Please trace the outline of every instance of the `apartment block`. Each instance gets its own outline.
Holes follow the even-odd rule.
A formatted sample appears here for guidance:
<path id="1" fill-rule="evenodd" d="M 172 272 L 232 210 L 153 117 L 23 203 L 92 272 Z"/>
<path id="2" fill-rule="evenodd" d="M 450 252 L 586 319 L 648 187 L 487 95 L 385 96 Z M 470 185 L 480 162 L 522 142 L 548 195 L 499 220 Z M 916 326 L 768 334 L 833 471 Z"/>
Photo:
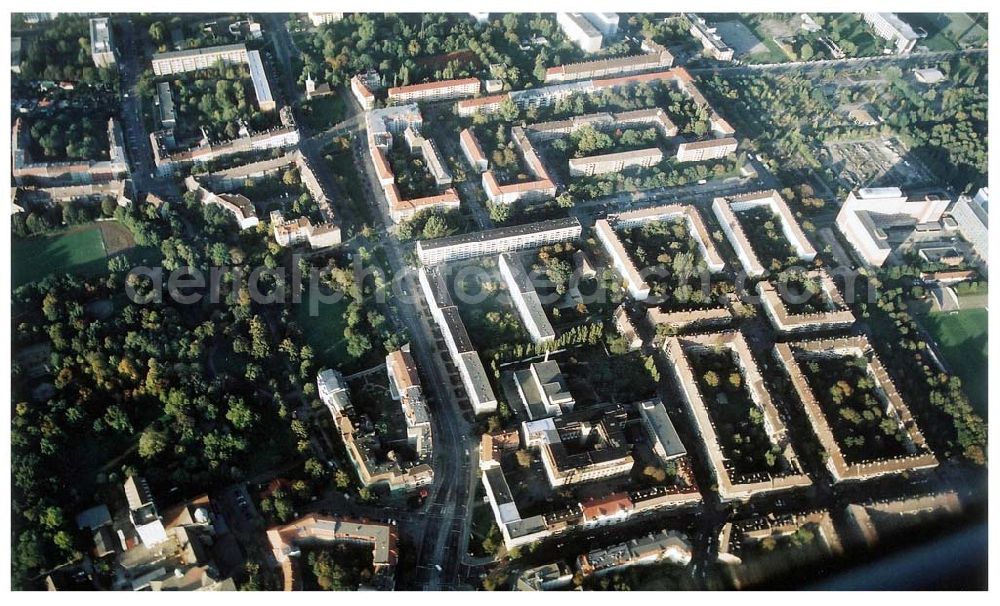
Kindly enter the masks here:
<path id="1" fill-rule="evenodd" d="M 667 49 L 654 43 L 655 47 L 650 47 L 650 52 L 644 54 L 574 63 L 552 67 L 546 70 L 544 82 L 568 82 L 615 76 L 671 67 L 674 59 Z"/>
<path id="2" fill-rule="evenodd" d="M 116 62 L 116 53 L 111 22 L 109 18 L 93 18 L 89 20 L 91 51 L 92 59 L 96 67 L 101 68 L 113 66 Z"/>
<path id="3" fill-rule="evenodd" d="M 820 330 L 830 330 L 847 328 L 854 324 L 855 318 L 846 303 L 829 273 L 824 270 L 815 270 L 804 273 L 803 279 L 819 283 L 820 295 L 828 305 L 829 310 L 805 313 L 791 313 L 785 301 L 785 296 L 797 298 L 806 297 L 808 293 L 783 293 L 770 281 L 759 281 L 756 286 L 762 305 L 768 318 L 777 331 L 788 334 Z"/>
<path id="4" fill-rule="evenodd" d="M 313 249 L 319 249 L 337 245 L 341 243 L 341 232 L 339 227 L 331 223 L 322 223 L 314 225 L 308 217 L 302 217 L 286 220 L 280 210 L 273 210 L 270 215 L 270 220 L 275 241 L 281 246 L 286 247 L 306 243 Z"/>
<path id="5" fill-rule="evenodd" d="M 516 253 L 501 253 L 499 257 L 499 269 L 506 283 L 509 293 L 522 321 L 534 344 L 555 341 L 555 332 L 548 319 L 537 294 L 536 290 Z"/>
<path id="6" fill-rule="evenodd" d="M 504 94 L 472 98 L 458 101 L 456 105 L 456 112 L 461 117 L 468 117 L 478 113 L 491 114 L 499 110 L 501 102 L 509 96 Z"/>
<path id="7" fill-rule="evenodd" d="M 359 104 L 366 111 L 374 108 L 375 100 L 375 96 L 370 88 L 362 78 L 360 74 L 357 74 L 350 79 L 350 86 L 352 93 Z"/>
<path id="8" fill-rule="evenodd" d="M 637 150 L 590 156 L 579 158 L 571 158 L 568 162 L 571 176 L 588 176 L 604 174 L 611 172 L 620 172 L 628 168 L 637 167 L 650 167 L 663 161 L 664 155 L 658 146 Z"/>
<path id="9" fill-rule="evenodd" d="M 488 169 L 489 164 L 487 159 L 478 140 L 470 128 L 465 128 L 460 135 L 460 146 L 467 160 L 474 170 L 481 173 Z"/>
<path id="10" fill-rule="evenodd" d="M 388 93 L 388 99 L 390 103 L 429 102 L 476 95 L 480 92 L 481 84 L 477 78 L 458 79 L 432 82 L 389 88 Z"/>
<path id="11" fill-rule="evenodd" d="M 799 259 L 805 262 L 812 262 L 815 258 L 816 252 L 792 214 L 787 205 L 775 189 L 727 198 L 717 197 L 713 202 L 713 211 L 730 243 L 733 247 L 746 274 L 753 279 L 762 276 L 766 270 L 760 262 L 735 213 L 763 206 L 769 208 L 777 218 L 784 235 L 795 251 Z"/>
<path id="12" fill-rule="evenodd" d="M 583 13 L 576 13 L 562 12 L 557 14 L 557 23 L 566 37 L 584 51 L 591 53 L 599 51 L 602 45 L 603 37 L 601 31 L 597 29 Z"/>
<path id="13" fill-rule="evenodd" d="M 513 378 L 526 417 L 530 420 L 559 416 L 574 410 L 575 400 L 570 392 L 558 364 L 555 360 L 544 360 L 546 361 L 531 363 L 527 369 L 515 371 Z"/>
<path id="14" fill-rule="evenodd" d="M 914 49 L 919 38 L 910 25 L 903 21 L 894 13 L 867 12 L 862 14 L 864 20 L 878 36 L 893 43 L 897 54 L 908 54 Z"/>
<path id="15" fill-rule="evenodd" d="M 152 58 L 152 68 L 155 75 L 159 76 L 186 73 L 192 71 L 211 68 L 220 61 L 226 64 L 246 64 L 249 59 L 248 51 L 244 43 L 154 54 Z"/>
<path id="16" fill-rule="evenodd" d="M 497 407 L 497 401 L 488 376 L 480 358 L 472 344 L 458 310 L 451 298 L 445 278 L 440 269 L 423 267 L 419 272 L 418 277 L 422 291 L 436 323 L 444 339 L 452 361 L 457 367 L 471 405 L 476 414 L 486 414 L 494 412 Z"/>
<path id="17" fill-rule="evenodd" d="M 787 373 L 809 421 L 826 455 L 826 466 L 835 482 L 866 480 L 886 475 L 902 474 L 936 467 L 938 462 L 928 445 L 902 397 L 865 336 L 858 336 L 775 344 L 774 355 Z M 867 375 L 874 383 L 885 410 L 885 418 L 894 421 L 908 435 L 907 454 L 870 460 L 848 461 L 844 454 L 827 418 L 828 411 L 821 405 L 800 366 L 810 361 L 821 361 L 826 358 L 844 356 L 867 359 Z"/>
<path id="18" fill-rule="evenodd" d="M 734 56 L 734 52 L 732 48 L 728 46 L 718 34 L 715 28 L 709 27 L 704 19 L 693 13 L 689 13 L 685 15 L 690 24 L 690 33 L 694 37 L 702 44 L 704 50 L 713 58 L 719 61 L 732 61 Z"/>
<path id="19" fill-rule="evenodd" d="M 746 501 L 756 495 L 783 491 L 811 486 L 812 482 L 802 469 L 788 436 L 786 428 L 766 386 L 745 339 L 741 333 L 734 331 L 667 338 L 663 346 L 683 398 L 689 408 L 703 442 L 718 485 L 719 496 L 724 501 Z M 741 370 L 742 380 L 762 418 L 764 428 L 772 444 L 780 450 L 786 470 L 775 474 L 769 473 L 737 474 L 727 460 L 719 441 L 718 431 L 709 412 L 710 407 L 720 405 L 704 398 L 687 353 L 696 350 L 711 351 L 728 351 Z"/>
<path id="20" fill-rule="evenodd" d="M 419 240 L 416 245 L 418 257 L 425 266 L 488 255 L 498 255 L 502 253 L 535 248 L 558 242 L 578 239 L 582 232 L 582 226 L 576 217 L 568 217 L 527 224 L 493 229 L 430 240 Z"/>
<path id="21" fill-rule="evenodd" d="M 738 141 L 732 137 L 719 138 L 693 142 L 686 142 L 679 144 L 676 154 L 676 158 L 678 162 L 699 162 L 723 158 L 734 153 L 738 146 Z"/>
<path id="22" fill-rule="evenodd" d="M 260 52 L 256 50 L 252 50 L 247 53 L 247 63 L 249 67 L 252 82 L 259 107 L 262 112 L 271 112 L 276 110 L 276 103 L 272 95 L 270 87 L 261 57 Z"/>

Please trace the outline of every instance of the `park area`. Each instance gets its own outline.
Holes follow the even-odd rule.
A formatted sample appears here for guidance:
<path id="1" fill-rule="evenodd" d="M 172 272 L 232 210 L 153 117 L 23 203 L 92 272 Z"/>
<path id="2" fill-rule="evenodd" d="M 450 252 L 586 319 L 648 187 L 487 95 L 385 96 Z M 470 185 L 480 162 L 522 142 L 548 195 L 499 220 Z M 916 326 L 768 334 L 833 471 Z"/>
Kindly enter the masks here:
<path id="1" fill-rule="evenodd" d="M 75 227 L 58 234 L 14 239 L 12 247 L 13 265 L 12 284 L 15 288 L 57 273 L 99 274 L 107 271 L 107 260 L 127 251 L 131 260 L 137 260 L 134 239 L 125 227 L 112 220 Z"/>
<path id="2" fill-rule="evenodd" d="M 988 414 L 987 397 L 988 314 L 986 309 L 969 309 L 953 312 L 928 314 L 925 318 L 924 324 L 935 340 L 949 370 L 960 378 L 966 394 L 977 413 L 986 418 Z"/>

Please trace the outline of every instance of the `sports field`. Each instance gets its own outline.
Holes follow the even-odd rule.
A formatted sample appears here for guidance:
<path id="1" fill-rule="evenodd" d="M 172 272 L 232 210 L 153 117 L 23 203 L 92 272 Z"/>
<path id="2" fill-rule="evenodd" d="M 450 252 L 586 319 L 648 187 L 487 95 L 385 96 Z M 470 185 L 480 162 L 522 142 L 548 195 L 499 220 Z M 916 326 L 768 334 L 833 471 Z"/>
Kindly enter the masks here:
<path id="1" fill-rule="evenodd" d="M 960 378 L 966 393 L 977 412 L 986 417 L 987 409 L 987 347 L 988 315 L 986 309 L 967 309 L 962 311 L 929 314 L 924 320 L 925 325 L 936 341 L 949 369 Z"/>
<path id="2" fill-rule="evenodd" d="M 16 288 L 26 283 L 57 273 L 74 273 L 93 275 L 106 272 L 108 258 L 124 253 L 134 257 L 141 253 L 144 258 L 156 253 L 153 249 L 137 250 L 131 232 L 113 220 L 74 227 L 58 234 L 25 238 L 14 238 L 12 246 L 12 286 Z"/>

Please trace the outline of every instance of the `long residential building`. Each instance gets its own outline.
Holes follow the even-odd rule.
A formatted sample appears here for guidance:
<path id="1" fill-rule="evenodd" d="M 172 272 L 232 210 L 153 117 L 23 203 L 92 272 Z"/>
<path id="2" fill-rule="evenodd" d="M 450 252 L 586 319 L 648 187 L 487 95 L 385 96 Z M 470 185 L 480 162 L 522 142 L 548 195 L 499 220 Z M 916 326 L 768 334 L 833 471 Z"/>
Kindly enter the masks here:
<path id="1" fill-rule="evenodd" d="M 420 101 L 435 101 L 476 95 L 480 91 L 481 83 L 477 78 L 458 79 L 430 82 L 390 88 L 388 92 L 388 99 L 390 103 L 406 103 Z"/>
<path id="2" fill-rule="evenodd" d="M 734 137 L 724 137 L 692 142 L 686 142 L 679 144 L 676 154 L 677 162 L 696 162 L 712 160 L 722 158 L 735 153 L 739 143 Z"/>
<path id="3" fill-rule="evenodd" d="M 557 16 L 557 23 L 566 37 L 584 51 L 590 53 L 599 52 L 603 41 L 603 34 L 591 22 L 584 13 L 559 12 Z"/>
<path id="4" fill-rule="evenodd" d="M 689 13 L 685 15 L 690 24 L 690 32 L 702 45 L 704 50 L 713 58 L 719 61 L 732 61 L 734 56 L 734 52 L 732 48 L 728 46 L 718 34 L 715 28 L 709 27 L 704 19 L 693 13 Z"/>
<path id="5" fill-rule="evenodd" d="M 898 54 L 908 54 L 914 49 L 919 38 L 910 25 L 899 18 L 896 13 L 882 12 L 867 12 L 862 14 L 864 20 L 878 36 L 891 42 Z"/>
<path id="6" fill-rule="evenodd" d="M 220 62 L 224 64 L 246 64 L 250 58 L 245 44 L 235 44 L 153 54 L 152 60 L 152 68 L 155 75 L 160 76 L 184 73 L 201 69 L 208 69 Z"/>
<path id="7" fill-rule="evenodd" d="M 555 333 L 540 301 L 536 290 L 516 253 L 502 253 L 499 257 L 499 269 L 506 282 L 511 298 L 518 312 L 522 322 L 535 344 L 554 341 Z"/>
<path id="8" fill-rule="evenodd" d="M 576 217 L 568 217 L 528 224 L 505 227 L 463 234 L 432 240 L 419 240 L 416 245 L 418 257 L 424 265 L 433 265 L 446 262 L 539 247 L 557 242 L 573 240 L 579 238 L 582 232 L 582 226 Z"/>
<path id="9" fill-rule="evenodd" d="M 758 207 L 767 207 L 776 217 L 784 235 L 800 260 L 811 263 L 815 258 L 816 251 L 795 219 L 787 205 L 775 189 L 727 198 L 719 197 L 713 200 L 713 211 L 730 243 L 736 252 L 744 270 L 749 277 L 754 278 L 762 276 L 766 270 L 759 260 L 736 214 Z"/>
<path id="10" fill-rule="evenodd" d="M 745 339 L 741 333 L 733 331 L 726 332 L 666 338 L 664 349 L 684 400 L 688 406 L 703 442 L 718 485 L 718 494 L 723 501 L 746 501 L 756 495 L 812 486 L 812 481 L 802 469 L 787 433 L 786 427 L 775 406 Z M 689 359 L 688 351 L 710 351 L 728 350 L 740 369 L 743 383 L 763 420 L 763 426 L 771 443 L 781 454 L 782 470 L 775 473 L 763 472 L 740 474 L 730 463 L 720 443 L 718 429 L 712 419 L 710 409 L 717 404 L 706 399 L 699 387 L 699 383 Z"/>
<path id="11" fill-rule="evenodd" d="M 809 421 L 826 455 L 826 466 L 835 482 L 865 480 L 885 475 L 903 474 L 936 467 L 938 462 L 893 382 L 865 336 L 860 335 L 840 338 L 775 344 L 774 355 L 787 373 Z M 898 426 L 907 435 L 906 453 L 897 456 L 867 460 L 848 460 L 841 448 L 826 415 L 833 412 L 823 408 L 802 370 L 802 365 L 811 360 L 821 363 L 828 357 L 849 357 L 867 360 L 866 374 L 874 383 L 885 414 L 884 418 Z"/>
<path id="12" fill-rule="evenodd" d="M 587 176 L 605 174 L 611 172 L 618 172 L 633 167 L 648 167 L 661 163 L 665 156 L 658 146 L 644 149 L 582 157 L 568 160 L 570 176 Z"/>
<path id="13" fill-rule="evenodd" d="M 440 330 L 453 363 L 457 367 L 470 404 L 476 414 L 487 414 L 495 411 L 498 403 L 487 374 L 478 353 L 473 346 L 457 308 L 452 301 L 445 278 L 439 268 L 422 267 L 418 276 L 424 296 L 431 311 L 431 315 Z"/>
<path id="14" fill-rule="evenodd" d="M 574 63 L 552 67 L 546 70 L 544 82 L 567 82 L 621 75 L 671 67 L 673 63 L 673 57 L 666 48 L 656 45 L 651 51 L 644 54 Z"/>
<path id="15" fill-rule="evenodd" d="M 471 129 L 467 128 L 460 133 L 460 146 L 466 158 L 475 171 L 482 173 L 488 169 L 489 164 L 480 144 Z"/>

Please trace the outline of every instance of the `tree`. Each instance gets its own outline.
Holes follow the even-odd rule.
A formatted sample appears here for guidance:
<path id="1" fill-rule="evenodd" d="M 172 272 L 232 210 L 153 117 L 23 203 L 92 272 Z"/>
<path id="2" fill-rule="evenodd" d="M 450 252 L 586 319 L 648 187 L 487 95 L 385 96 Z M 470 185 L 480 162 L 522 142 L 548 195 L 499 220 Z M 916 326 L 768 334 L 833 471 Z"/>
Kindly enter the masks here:
<path id="1" fill-rule="evenodd" d="M 434 239 L 444 237 L 450 234 L 452 230 L 445 217 L 439 214 L 434 214 L 429 217 L 424 225 L 423 232 L 424 239 Z"/>
<path id="2" fill-rule="evenodd" d="M 531 466 L 533 459 L 532 454 L 528 451 L 523 449 L 519 449 L 515 454 L 516 458 L 518 462 L 522 467 L 527 468 Z"/>
<path id="3" fill-rule="evenodd" d="M 703 379 L 706 385 L 713 388 L 718 387 L 719 383 L 719 379 L 718 374 L 714 371 L 709 370 L 703 374 Z"/>
<path id="4" fill-rule="evenodd" d="M 159 46 L 164 44 L 168 35 L 168 31 L 166 25 L 161 21 L 156 21 L 149 26 L 149 34 L 154 43 Z"/>
<path id="5" fill-rule="evenodd" d="M 335 475 L 335 485 L 340 489 L 345 489 L 349 487 L 350 483 L 350 478 L 347 473 L 342 470 L 338 469 Z"/>
<path id="6" fill-rule="evenodd" d="M 141 457 L 145 459 L 150 459 L 163 452 L 169 444 L 168 436 L 163 432 L 148 427 L 141 435 L 139 441 L 138 451 Z"/>

